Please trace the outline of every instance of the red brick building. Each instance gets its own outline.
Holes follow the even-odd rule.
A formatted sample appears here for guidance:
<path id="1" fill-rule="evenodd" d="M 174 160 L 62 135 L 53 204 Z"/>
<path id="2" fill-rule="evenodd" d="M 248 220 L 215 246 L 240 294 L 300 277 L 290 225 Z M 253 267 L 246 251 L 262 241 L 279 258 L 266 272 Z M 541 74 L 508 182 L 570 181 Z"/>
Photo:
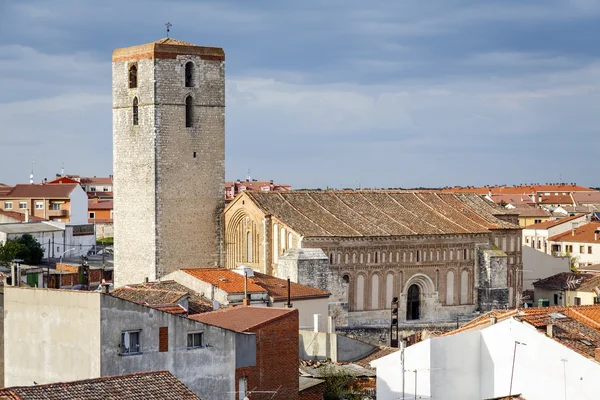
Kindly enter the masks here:
<path id="1" fill-rule="evenodd" d="M 218 311 L 194 315 L 189 318 L 208 324 L 239 332 L 248 332 L 256 334 L 256 366 L 236 369 L 236 398 L 244 399 L 244 395 L 253 400 L 271 399 L 276 400 L 297 400 L 299 391 L 298 365 L 299 361 L 298 349 L 299 343 L 299 318 L 297 309 L 244 306 L 239 306 L 222 309 Z"/>

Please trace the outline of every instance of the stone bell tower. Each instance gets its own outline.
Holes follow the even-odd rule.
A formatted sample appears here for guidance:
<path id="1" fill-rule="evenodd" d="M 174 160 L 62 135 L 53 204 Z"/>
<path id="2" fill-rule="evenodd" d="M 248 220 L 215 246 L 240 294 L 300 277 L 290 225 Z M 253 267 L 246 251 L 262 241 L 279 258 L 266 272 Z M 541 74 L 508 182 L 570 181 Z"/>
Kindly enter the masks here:
<path id="1" fill-rule="evenodd" d="M 152 43 L 115 50 L 112 57 L 114 208 L 115 264 L 115 286 L 157 279 L 180 268 L 214 267 L 220 265 L 220 215 L 224 206 L 224 120 L 225 98 L 224 51 L 220 48 L 202 47 L 168 38 Z"/>

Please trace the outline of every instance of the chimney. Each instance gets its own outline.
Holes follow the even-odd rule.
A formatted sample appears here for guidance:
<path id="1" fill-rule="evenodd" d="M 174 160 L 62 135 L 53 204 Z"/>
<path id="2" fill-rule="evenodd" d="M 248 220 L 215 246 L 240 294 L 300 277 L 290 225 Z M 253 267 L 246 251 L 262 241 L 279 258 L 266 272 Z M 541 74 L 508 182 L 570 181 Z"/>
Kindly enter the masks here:
<path id="1" fill-rule="evenodd" d="M 246 297 L 245 299 L 244 297 L 242 304 L 245 306 L 249 306 L 251 305 L 250 300 L 250 299 Z"/>
<path id="2" fill-rule="evenodd" d="M 107 294 L 109 293 L 109 284 L 105 283 L 102 283 L 101 285 L 102 289 L 102 293 Z"/>
<path id="3" fill-rule="evenodd" d="M 493 316 L 491 317 L 490 318 L 490 323 L 493 325 L 497 323 L 497 317 Z"/>
<path id="4" fill-rule="evenodd" d="M 552 338 L 553 336 L 553 326 L 552 324 L 548 324 L 546 327 L 546 333 L 549 338 Z"/>
<path id="5" fill-rule="evenodd" d="M 575 236 L 575 232 L 578 225 L 578 224 L 574 222 L 570 225 L 572 225 L 572 236 Z"/>
<path id="6" fill-rule="evenodd" d="M 93 202 L 94 204 L 98 204 L 99 200 L 100 199 L 96 196 L 93 197 Z"/>
<path id="7" fill-rule="evenodd" d="M 25 208 L 24 217 L 24 223 L 28 223 L 30 219 L 29 214 L 29 209 L 27 208 Z"/>
<path id="8" fill-rule="evenodd" d="M 595 361 L 600 362 L 600 348 L 596 348 L 595 351 Z"/>

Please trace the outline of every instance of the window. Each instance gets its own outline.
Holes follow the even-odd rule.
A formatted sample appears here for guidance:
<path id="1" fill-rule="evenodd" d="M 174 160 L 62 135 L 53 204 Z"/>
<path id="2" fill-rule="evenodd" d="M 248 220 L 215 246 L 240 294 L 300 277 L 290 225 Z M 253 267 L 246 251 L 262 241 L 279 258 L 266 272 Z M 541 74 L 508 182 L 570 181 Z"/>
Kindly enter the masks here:
<path id="1" fill-rule="evenodd" d="M 137 66 L 138 65 L 134 64 L 130 66 L 129 71 L 129 88 L 137 88 Z"/>
<path id="2" fill-rule="evenodd" d="M 192 332 L 187 334 L 187 345 L 188 349 L 199 348 L 203 346 L 204 346 L 203 341 L 203 332 Z"/>
<path id="3" fill-rule="evenodd" d="M 185 66 L 185 87 L 193 87 L 194 85 L 194 65 L 192 62 L 188 62 Z"/>
<path id="4" fill-rule="evenodd" d="M 109 188 L 107 187 L 103 187 L 103 191 L 106 192 L 110 191 L 109 190 Z"/>
<path id="5" fill-rule="evenodd" d="M 25 202 L 19 202 L 19 209 L 26 209 L 27 207 L 27 203 Z"/>
<path id="6" fill-rule="evenodd" d="M 416 253 L 416 262 L 420 262 L 420 250 L 417 250 Z"/>
<path id="7" fill-rule="evenodd" d="M 11 202 L 5 202 L 4 205 L 4 209 L 7 210 L 13 209 L 13 203 Z"/>
<path id="8" fill-rule="evenodd" d="M 540 219 L 535 219 L 534 222 L 535 224 L 540 223 L 543 221 Z"/>
<path id="9" fill-rule="evenodd" d="M 59 203 L 53 203 L 50 205 L 51 209 L 52 210 L 61 210 L 61 204 Z"/>
<path id="10" fill-rule="evenodd" d="M 122 332 L 121 337 L 121 354 L 137 354 L 141 353 L 140 330 L 134 331 L 126 331 Z"/>
<path id="11" fill-rule="evenodd" d="M 588 254 L 592 254 L 592 246 L 588 246 Z"/>
<path id="12" fill-rule="evenodd" d="M 168 352 L 168 327 L 159 327 L 159 352 Z"/>
<path id="13" fill-rule="evenodd" d="M 89 219 L 94 219 L 95 217 L 95 212 L 89 212 Z"/>
<path id="14" fill-rule="evenodd" d="M 574 305 L 576 306 L 580 306 L 581 304 L 581 297 L 574 297 Z"/>
<path id="15" fill-rule="evenodd" d="M 90 187 L 89 191 L 92 192 L 96 192 L 96 187 Z"/>
<path id="16" fill-rule="evenodd" d="M 463 260 L 467 260 L 468 258 L 468 253 L 467 249 L 463 249 Z M 512 244 L 512 241 L 511 242 Z"/>
<path id="17" fill-rule="evenodd" d="M 573 246 L 571 245 L 566 245 L 565 248 L 566 252 L 571 254 L 572 252 L 573 254 Z"/>
<path id="18" fill-rule="evenodd" d="M 133 125 L 138 125 L 139 123 L 138 104 L 138 100 L 136 96 L 133 101 Z M 95 189 L 91 191 L 95 191 Z"/>
<path id="19" fill-rule="evenodd" d="M 191 96 L 187 96 L 185 102 L 185 115 L 186 127 L 192 127 L 193 125 L 193 100 Z"/>
<path id="20" fill-rule="evenodd" d="M 582 255 L 585 251 L 585 246 L 581 245 L 579 248 L 579 251 Z"/>
<path id="21" fill-rule="evenodd" d="M 194 151 L 193 154 L 193 158 L 196 159 L 197 157 L 197 152 Z"/>
<path id="22" fill-rule="evenodd" d="M 559 296 L 558 294 L 554 294 L 554 305 L 558 305 Z"/>
<path id="23" fill-rule="evenodd" d="M 43 209 L 44 207 L 44 202 L 42 201 L 36 201 L 35 206 L 36 209 Z"/>

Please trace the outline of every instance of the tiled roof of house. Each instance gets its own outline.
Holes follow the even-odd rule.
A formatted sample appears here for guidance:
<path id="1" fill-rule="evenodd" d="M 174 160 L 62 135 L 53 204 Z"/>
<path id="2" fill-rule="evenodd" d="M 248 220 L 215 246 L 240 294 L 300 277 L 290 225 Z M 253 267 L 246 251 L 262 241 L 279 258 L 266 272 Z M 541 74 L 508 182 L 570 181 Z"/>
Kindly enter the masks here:
<path id="1" fill-rule="evenodd" d="M 129 301 L 140 304 L 150 305 L 171 304 L 176 303 L 181 300 L 185 296 L 187 296 L 187 292 L 181 291 L 172 291 L 141 287 L 122 286 L 111 292 L 111 295 Z"/>
<path id="2" fill-rule="evenodd" d="M 247 278 L 267 290 L 268 294 L 276 301 L 281 301 L 287 299 L 288 290 L 287 285 L 287 280 L 278 278 L 257 272 L 254 272 L 254 277 Z M 296 300 L 306 298 L 325 298 L 330 297 L 331 293 L 316 288 L 292 282 L 290 284 L 290 300 Z"/>
<path id="3" fill-rule="evenodd" d="M 538 203 L 545 204 L 573 204 L 573 200 L 570 194 L 552 194 L 550 195 L 539 195 L 540 198 L 541 196 L 541 201 L 538 197 Z"/>
<path id="4" fill-rule="evenodd" d="M 574 229 L 574 235 L 572 230 L 556 235 L 548 239 L 550 241 L 569 242 L 588 243 L 592 244 L 596 243 L 600 243 L 600 234 L 596 236 L 595 231 L 600 229 L 600 222 L 593 221 Z"/>
<path id="5" fill-rule="evenodd" d="M 586 274 L 567 272 L 562 272 L 546 278 L 533 282 L 533 286 L 536 287 L 557 290 L 562 290 L 568 287 L 572 290 L 585 291 L 593 291 L 594 288 L 600 286 L 600 275 L 596 274 Z"/>
<path id="6" fill-rule="evenodd" d="M 600 191 L 591 191 L 589 192 L 583 192 L 573 193 L 573 198 L 577 204 L 600 203 Z"/>
<path id="7" fill-rule="evenodd" d="M 164 38 L 154 42 L 125 48 L 115 49 L 112 56 L 113 62 L 118 62 L 133 59 L 151 58 L 164 59 L 174 58 L 179 54 L 188 54 L 197 55 L 204 59 L 222 61 L 224 58 L 224 51 L 220 48 L 201 46 L 197 46 L 190 43 L 170 38 Z"/>
<path id="8" fill-rule="evenodd" d="M 61 400 L 68 399 L 91 400 L 136 400 L 140 399 L 153 400 L 201 400 L 198 396 L 191 391 L 180 381 L 168 371 L 154 371 L 76 381 L 21 387 L 12 387 L 0 389 L 0 398 L 5 398 L 9 400 Z"/>
<path id="9" fill-rule="evenodd" d="M 88 199 L 88 210 L 112 210 L 113 208 L 113 200 L 111 199 Z"/>
<path id="10" fill-rule="evenodd" d="M 488 232 L 493 229 L 519 229 L 516 225 L 497 218 L 495 215 L 512 215 L 513 213 L 486 200 L 477 195 L 434 192 L 368 190 L 370 191 L 301 191 L 279 192 L 245 192 L 264 212 L 277 218 L 301 235 L 308 237 L 329 237 L 333 236 L 352 237 L 417 235 L 422 234 L 451 234 Z"/>
<path id="11" fill-rule="evenodd" d="M 465 193 L 476 193 L 486 195 L 490 191 L 494 194 L 499 194 L 503 193 L 510 194 L 532 194 L 540 192 L 547 192 L 551 193 L 560 192 L 578 192 L 582 191 L 585 192 L 590 191 L 593 189 L 573 184 L 555 184 L 551 185 L 523 185 L 507 186 L 499 185 L 495 186 L 473 187 L 456 187 L 443 189 L 444 192 Z"/>
<path id="12" fill-rule="evenodd" d="M 16 211 L 12 211 L 0 210 L 0 214 L 13 219 L 16 221 L 20 222 L 24 222 L 25 220 L 25 214 Z M 39 217 L 31 215 L 29 215 L 29 221 L 37 222 L 42 221 L 44 221 L 44 218 Z"/>
<path id="13" fill-rule="evenodd" d="M 23 184 L 18 184 L 7 194 L 6 194 L 1 197 L 6 198 L 69 198 L 70 194 L 80 185 L 77 184 L 46 184 L 42 185 L 38 184 L 33 184 L 29 185 Z"/>
<path id="14" fill-rule="evenodd" d="M 45 183 L 48 184 L 79 184 L 79 181 L 76 180 L 68 177 L 59 177 L 56 179 Z"/>
<path id="15" fill-rule="evenodd" d="M 191 315 L 193 314 L 211 311 L 213 310 L 211 301 L 199 294 L 174 281 L 166 281 L 150 282 L 120 287 L 111 292 L 111 295 L 139 304 L 148 305 L 156 309 L 174 314 L 183 314 L 182 309 L 177 303 L 185 296 L 188 296 L 188 308 L 187 312 Z"/>
<path id="16" fill-rule="evenodd" d="M 586 205 L 579 205 L 575 206 L 571 205 L 562 205 L 561 207 L 568 213 L 590 213 L 596 211 L 600 211 L 600 204 L 588 204 Z"/>
<path id="17" fill-rule="evenodd" d="M 572 216 L 543 222 L 526 226 L 524 229 L 547 229 L 569 222 L 578 218 L 583 217 L 580 215 L 574 215 L 576 216 Z"/>
<path id="18" fill-rule="evenodd" d="M 268 307 L 240 306 L 230 307 L 211 312 L 193 315 L 188 318 L 201 322 L 239 332 L 249 332 L 260 327 L 265 324 L 272 322 L 278 319 L 298 312 L 297 309 L 290 308 Z"/>
<path id="19" fill-rule="evenodd" d="M 370 362 L 386 356 L 395 352 L 399 351 L 399 348 L 395 348 L 391 347 L 382 346 L 375 349 L 373 352 L 359 360 L 351 362 L 365 368 L 372 368 Z"/>
<path id="20" fill-rule="evenodd" d="M 547 210 L 543 208 L 537 208 L 525 206 L 521 206 L 514 209 L 515 212 L 518 212 L 520 217 L 550 217 L 551 213 Z"/>
<path id="21" fill-rule="evenodd" d="M 535 202 L 529 195 L 523 194 L 516 194 L 510 193 L 512 194 L 492 194 L 491 198 L 494 203 L 499 204 L 504 203 L 513 205 L 517 207 L 526 206 Z"/>
<path id="22" fill-rule="evenodd" d="M 12 186 L 2 185 L 0 185 L 0 196 L 3 196 L 9 193 L 13 188 Z"/>
<path id="23" fill-rule="evenodd" d="M 228 293 L 244 293 L 244 277 L 234 271 L 222 268 L 200 268 L 196 269 L 182 269 L 182 271 L 204 282 L 207 282 Z M 248 279 L 247 286 L 248 293 L 265 293 L 266 289 L 256 284 L 250 279 Z"/>
<path id="24" fill-rule="evenodd" d="M 107 185 L 112 185 L 113 181 L 114 180 L 110 177 L 82 177 L 80 180 L 81 184 L 88 184 Z"/>
<path id="25" fill-rule="evenodd" d="M 188 311 L 189 315 L 198 313 L 212 311 L 212 302 L 198 293 L 172 280 L 168 280 L 164 281 L 150 282 L 130 285 L 126 285 L 131 289 L 135 289 L 139 290 L 138 299 L 148 303 L 148 299 L 144 300 L 144 289 L 148 289 L 155 290 L 178 293 L 184 293 L 188 295 Z M 179 301 L 180 296 L 176 301 Z M 157 301 L 157 299 L 151 301 Z"/>

